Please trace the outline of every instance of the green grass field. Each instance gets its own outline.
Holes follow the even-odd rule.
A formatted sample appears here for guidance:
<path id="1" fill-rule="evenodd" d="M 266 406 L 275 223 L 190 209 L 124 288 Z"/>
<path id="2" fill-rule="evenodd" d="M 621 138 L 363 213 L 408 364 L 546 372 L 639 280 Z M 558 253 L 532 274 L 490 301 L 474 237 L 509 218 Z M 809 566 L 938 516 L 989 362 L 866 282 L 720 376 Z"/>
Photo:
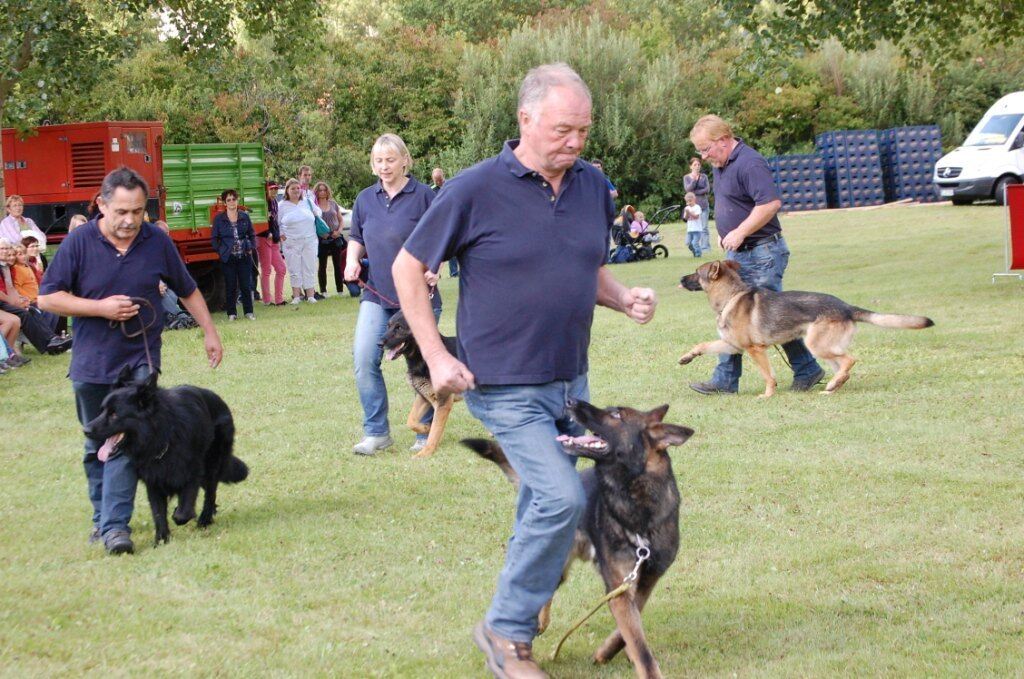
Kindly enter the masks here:
<path id="1" fill-rule="evenodd" d="M 848 384 L 834 396 L 788 392 L 791 375 L 775 351 L 770 352 L 781 389 L 770 401 L 755 400 L 764 383 L 748 359 L 740 396 L 703 398 L 685 386 L 710 375 L 714 357 L 676 366 L 683 349 L 715 335 L 713 316 L 703 295 L 676 289 L 679 276 L 695 269 L 677 224 L 666 228 L 669 259 L 614 267 L 621 281 L 655 288 L 661 299 L 655 320 L 644 328 L 602 308 L 596 313 L 591 350 L 591 400 L 600 405 L 671 406 L 667 420 L 697 429 L 691 441 L 671 454 L 683 497 L 679 559 L 656 590 L 643 618 L 648 638 L 666 676 L 1020 676 L 1024 661 L 1024 284 L 989 279 L 1002 265 L 1004 214 L 1000 208 L 932 206 L 790 216 L 783 220 L 792 255 L 787 287 L 828 292 L 872 310 L 929 315 L 937 326 L 917 332 L 862 327 L 852 346 L 859 361 Z M 217 316 L 227 356 L 218 371 L 206 369 L 198 330 L 165 333 L 163 385 L 191 383 L 214 389 L 232 406 L 238 430 L 236 453 L 252 467 L 249 481 L 221 488 L 217 521 L 208 531 L 173 526 L 171 544 L 154 549 L 152 520 L 141 487 L 133 526 L 137 554 L 114 559 L 86 541 L 91 515 L 81 463 L 81 436 L 66 371 L 69 357 L 33 357 L 32 365 L 0 378 L 3 464 L 0 470 L 0 674 L 14 677 L 67 675 L 484 677 L 483 662 L 469 635 L 490 599 L 512 520 L 514 494 L 498 470 L 460 447 L 457 439 L 485 433 L 461 404 L 455 407 L 442 448 L 431 461 L 411 460 L 404 419 L 412 399 L 400 364 L 386 364 L 396 447 L 372 459 L 351 454 L 362 421 L 350 363 L 356 300 L 334 297 L 314 307 L 257 309 L 258 321 L 229 323 Z M 558 662 L 544 664 L 554 677 L 632 677 L 625 655 L 597 669 L 588 657 L 614 625 L 606 609 L 568 641 Z M 593 569 L 581 563 L 556 598 L 552 626 L 534 647 L 546 659 L 561 633 L 603 593 Z M 442 330 L 454 330 L 455 281 L 444 278 Z"/>

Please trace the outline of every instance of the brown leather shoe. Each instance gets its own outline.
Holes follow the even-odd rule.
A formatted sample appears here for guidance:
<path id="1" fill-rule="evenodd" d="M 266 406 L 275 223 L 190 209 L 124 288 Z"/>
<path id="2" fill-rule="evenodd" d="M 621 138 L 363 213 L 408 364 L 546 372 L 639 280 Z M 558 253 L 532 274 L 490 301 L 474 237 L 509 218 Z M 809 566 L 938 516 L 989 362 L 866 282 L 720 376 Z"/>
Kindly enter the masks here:
<path id="1" fill-rule="evenodd" d="M 488 628 L 483 620 L 474 628 L 473 635 L 474 642 L 486 656 L 487 667 L 497 679 L 548 679 L 548 675 L 542 671 L 532 655 L 532 644 L 528 642 L 516 642 L 500 637 Z"/>

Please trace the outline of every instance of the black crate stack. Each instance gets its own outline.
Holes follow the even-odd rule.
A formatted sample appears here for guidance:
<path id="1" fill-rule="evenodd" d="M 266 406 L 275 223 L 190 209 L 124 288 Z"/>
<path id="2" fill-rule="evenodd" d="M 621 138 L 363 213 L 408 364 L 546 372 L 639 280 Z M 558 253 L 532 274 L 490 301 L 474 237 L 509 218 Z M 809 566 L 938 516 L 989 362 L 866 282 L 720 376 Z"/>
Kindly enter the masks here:
<path id="1" fill-rule="evenodd" d="M 942 155 L 941 135 L 938 125 L 927 125 L 887 129 L 878 131 L 879 148 L 881 152 L 885 198 L 887 202 L 909 199 L 920 202 L 933 202 L 939 200 L 932 179 L 934 166 Z"/>
<path id="2" fill-rule="evenodd" d="M 877 130 L 844 130 L 821 133 L 816 138 L 816 147 L 823 161 L 828 203 L 829 207 L 842 208 L 883 204 L 885 200 L 880 149 Z"/>
<path id="3" fill-rule="evenodd" d="M 782 201 L 782 211 L 792 212 L 823 209 L 828 207 L 823 159 L 816 154 L 777 156 L 768 160 Z"/>

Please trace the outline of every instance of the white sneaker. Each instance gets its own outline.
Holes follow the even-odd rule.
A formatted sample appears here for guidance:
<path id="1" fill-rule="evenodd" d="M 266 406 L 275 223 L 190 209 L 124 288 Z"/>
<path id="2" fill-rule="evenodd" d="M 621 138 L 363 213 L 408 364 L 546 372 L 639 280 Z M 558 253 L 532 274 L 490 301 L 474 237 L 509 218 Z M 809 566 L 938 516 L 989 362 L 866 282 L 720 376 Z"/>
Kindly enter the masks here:
<path id="1" fill-rule="evenodd" d="M 305 301 L 312 304 L 318 303 L 317 302 L 316 298 L 312 296 L 308 296 Z"/>
<path id="2" fill-rule="evenodd" d="M 231 321 L 235 321 L 237 317 L 233 314 L 228 316 L 228 320 Z"/>
<path id="3" fill-rule="evenodd" d="M 416 438 L 414 444 L 408 449 L 413 452 L 417 452 L 421 450 L 426 446 L 427 440 L 420 438 Z"/>
<path id="4" fill-rule="evenodd" d="M 251 321 L 255 321 L 256 319 L 254 313 L 247 313 L 246 315 L 245 313 L 245 318 Z"/>
<path id="5" fill-rule="evenodd" d="M 360 455 L 372 456 L 379 450 L 385 449 L 393 445 L 393 441 L 389 434 L 384 436 L 367 436 L 352 448 L 353 452 Z"/>
<path id="6" fill-rule="evenodd" d="M 290 303 L 292 305 L 299 305 L 301 302 L 301 298 L 299 297 L 293 297 Z"/>

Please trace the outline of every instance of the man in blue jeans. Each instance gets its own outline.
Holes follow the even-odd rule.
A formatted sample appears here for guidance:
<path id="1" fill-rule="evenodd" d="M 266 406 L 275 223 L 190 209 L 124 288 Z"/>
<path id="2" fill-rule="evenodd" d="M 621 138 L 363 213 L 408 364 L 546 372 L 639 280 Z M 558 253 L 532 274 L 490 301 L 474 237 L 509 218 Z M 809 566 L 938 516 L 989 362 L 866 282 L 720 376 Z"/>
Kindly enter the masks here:
<path id="1" fill-rule="evenodd" d="M 158 287 L 162 280 L 174 291 L 205 333 L 205 348 L 211 367 L 219 365 L 223 348 L 201 293 L 188 272 L 169 235 L 144 220 L 149 187 L 141 176 L 124 166 L 106 175 L 98 201 L 100 216 L 74 230 L 66 237 L 43 277 L 38 304 L 44 310 L 75 317 L 73 350 L 69 374 L 74 390 L 78 419 L 83 425 L 96 417 L 123 367 L 128 366 L 137 380 L 160 367 L 161 334 L 165 322 Z M 86 438 L 83 460 L 93 512 L 90 543 L 102 540 L 108 554 L 133 553 L 129 524 L 133 509 L 138 476 L 126 455 L 114 455 L 103 462 L 97 456 L 103 442 Z"/>
<path id="2" fill-rule="evenodd" d="M 518 119 L 521 139 L 508 141 L 498 156 L 487 159 L 450 179 L 420 221 L 392 266 L 401 306 L 427 361 L 434 387 L 442 393 L 463 392 L 470 411 L 495 435 L 521 479 L 513 532 L 495 594 L 484 620 L 474 630 L 474 641 L 485 654 L 488 667 L 496 677 L 545 677 L 531 654 L 540 611 L 556 589 L 586 500 L 574 461 L 556 440 L 557 435 L 582 433 L 564 412 L 567 398 L 588 399 L 588 349 L 595 304 L 612 308 L 643 324 L 652 318 L 656 302 L 652 289 L 625 287 L 613 278 L 606 267 L 609 230 L 616 211 L 602 173 L 580 158 L 591 124 L 591 96 L 583 80 L 566 64 L 549 64 L 529 71 L 519 92 Z M 423 274 L 449 258 L 458 258 L 460 294 L 457 316 L 458 359 L 444 350 L 422 282 Z"/>
<path id="3" fill-rule="evenodd" d="M 766 159 L 733 134 L 731 127 L 717 115 L 706 115 L 699 119 L 690 132 L 690 138 L 700 154 L 713 165 L 716 227 L 727 258 L 741 264 L 740 276 L 748 285 L 779 291 L 790 254 L 777 215 L 782 204 Z M 795 391 L 806 391 L 822 380 L 825 374 L 800 339 L 781 345 L 795 374 L 791 389 Z M 710 380 L 691 384 L 693 390 L 705 395 L 737 393 L 742 369 L 742 354 L 722 354 Z"/>

